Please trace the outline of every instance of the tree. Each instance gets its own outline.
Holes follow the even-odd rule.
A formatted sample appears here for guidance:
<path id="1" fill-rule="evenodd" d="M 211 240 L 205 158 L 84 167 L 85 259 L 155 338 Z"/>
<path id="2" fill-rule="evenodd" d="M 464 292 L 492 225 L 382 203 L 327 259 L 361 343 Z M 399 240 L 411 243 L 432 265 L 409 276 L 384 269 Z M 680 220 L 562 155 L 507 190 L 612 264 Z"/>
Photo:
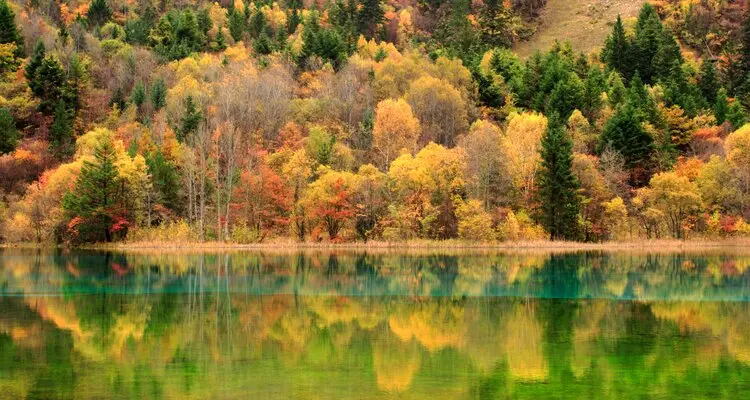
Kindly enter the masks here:
<path id="1" fill-rule="evenodd" d="M 675 172 L 658 173 L 650 179 L 649 186 L 638 190 L 633 203 L 645 213 L 657 218 L 661 217 L 674 238 L 679 239 L 685 238 L 686 226 L 690 224 L 690 217 L 695 216 L 701 205 L 700 193 L 695 183 L 690 181 L 687 177 L 678 176 Z"/>
<path id="2" fill-rule="evenodd" d="M 555 86 L 548 98 L 545 110 L 548 115 L 557 114 L 564 120 L 568 119 L 573 111 L 577 109 L 581 109 L 583 105 L 586 93 L 585 85 L 575 73 L 569 73 L 566 79 L 560 80 Z"/>
<path id="3" fill-rule="evenodd" d="M 610 35 L 607 39 L 601 53 L 601 61 L 606 64 L 609 68 L 622 74 L 628 79 L 633 68 L 630 50 L 631 45 L 629 40 L 626 35 L 621 17 L 618 15 L 616 22 Z"/>
<path id="4" fill-rule="evenodd" d="M 6 0 L 0 0 L 0 44 L 6 44 L 11 43 L 15 44 L 14 56 L 19 59 L 24 58 L 24 42 L 15 22 L 15 15 Z"/>
<path id="5" fill-rule="evenodd" d="M 156 112 L 163 108 L 166 104 L 166 85 L 162 79 L 157 79 L 152 86 L 151 91 L 151 102 Z"/>
<path id="6" fill-rule="evenodd" d="M 122 228 L 121 224 L 127 222 L 124 218 L 124 210 L 122 206 L 123 196 L 123 188 L 116 165 L 116 151 L 109 135 L 105 135 L 101 142 L 95 147 L 93 160 L 84 162 L 73 189 L 64 195 L 63 202 L 63 207 L 69 219 L 68 228 L 76 239 L 84 241 L 102 241 L 111 242 L 115 233 Z"/>
<path id="7" fill-rule="evenodd" d="M 190 139 L 190 137 L 196 133 L 203 119 L 202 113 L 197 108 L 192 96 L 188 95 L 185 100 L 185 110 L 182 117 L 180 128 L 178 132 L 178 140 L 182 142 Z"/>
<path id="8" fill-rule="evenodd" d="M 72 155 L 74 148 L 74 143 L 73 114 L 64 101 L 60 100 L 55 107 L 54 119 L 49 131 L 49 140 L 52 147 L 52 151 L 58 158 L 63 159 Z"/>
<path id="9" fill-rule="evenodd" d="M 558 116 L 553 116 L 550 121 L 542 139 L 540 153 L 542 161 L 537 183 L 538 187 L 538 195 L 541 202 L 541 216 L 543 224 L 550 235 L 550 240 L 575 240 L 579 238 L 578 216 L 580 209 L 580 202 L 577 194 L 579 183 L 572 171 L 573 158 L 572 149 L 572 142 L 568 136 L 563 125 L 557 120 Z"/>
<path id="10" fill-rule="evenodd" d="M 726 158 L 733 169 L 735 175 L 740 182 L 741 204 L 742 213 L 746 217 L 750 217 L 750 123 L 729 134 L 725 141 L 725 146 Z"/>
<path id="11" fill-rule="evenodd" d="M 716 104 L 718 90 L 719 92 L 720 86 L 716 74 L 716 70 L 712 61 L 708 60 L 704 60 L 701 65 L 699 77 L 699 88 L 702 95 L 709 104 Z"/>
<path id="12" fill-rule="evenodd" d="M 402 149 L 406 149 L 409 152 L 414 152 L 421 133 L 421 128 L 419 120 L 413 114 L 410 105 L 402 99 L 394 100 L 390 99 L 386 99 L 377 104 L 375 115 L 375 119 L 373 129 L 374 148 L 380 155 L 382 159 L 378 164 L 385 168 L 397 157 Z"/>
<path id="13" fill-rule="evenodd" d="M 100 26 L 110 20 L 112 16 L 112 11 L 106 0 L 91 0 L 87 13 L 87 18 L 90 24 L 94 26 Z"/>
<path id="14" fill-rule="evenodd" d="M 501 129 L 486 120 L 477 120 L 472 125 L 467 135 L 461 137 L 458 144 L 467 154 L 467 183 L 470 192 L 474 198 L 481 200 L 483 206 L 488 210 L 508 200 L 507 194 L 512 191 L 512 182 L 507 171 L 507 161 L 503 155 L 502 141 L 503 137 Z"/>
<path id="15" fill-rule="evenodd" d="M 531 202 L 538 168 L 540 163 L 540 147 L 541 139 L 547 127 L 547 119 L 542 114 L 532 113 L 514 114 L 508 117 L 508 126 L 502 141 L 503 154 L 508 163 L 508 168 L 506 172 L 511 178 L 515 189 L 521 196 L 524 204 Z"/>
<path id="16" fill-rule="evenodd" d="M 729 102 L 726 89 L 720 88 L 717 94 L 716 100 L 714 106 L 714 114 L 718 125 L 722 125 L 726 121 L 729 110 Z"/>
<path id="17" fill-rule="evenodd" d="M 326 231 L 330 240 L 335 241 L 344 224 L 352 219 L 356 214 L 356 208 L 353 200 L 357 189 L 357 180 L 355 175 L 349 172 L 344 172 L 328 170 L 319 178 L 309 186 L 302 201 L 305 206 L 309 211 L 307 215 L 322 224 Z"/>
<path id="18" fill-rule="evenodd" d="M 61 98 L 66 84 L 62 66 L 56 57 L 47 55 L 41 62 L 38 67 L 34 70 L 32 79 L 28 81 L 31 90 L 40 100 L 40 108 L 44 113 L 52 110 Z M 34 57 L 31 61 L 34 62 Z"/>
<path id="19" fill-rule="evenodd" d="M 750 73 L 750 10 L 746 14 L 745 19 L 742 25 L 740 35 L 741 46 L 740 55 L 740 71 L 742 72 L 742 76 L 747 77 Z"/>
<path id="20" fill-rule="evenodd" d="M 429 76 L 423 76 L 412 83 L 406 95 L 406 99 L 422 125 L 422 137 L 421 142 L 425 143 L 433 141 L 444 146 L 453 146 L 458 135 L 464 133 L 468 127 L 468 119 L 466 111 L 466 105 L 459 91 L 447 82 L 443 80 Z"/>
<path id="21" fill-rule="evenodd" d="M 631 168 L 638 166 L 648 166 L 653 149 L 653 139 L 643 128 L 642 123 L 637 114 L 635 107 L 627 103 L 608 121 L 600 138 L 599 147 L 600 152 L 609 146 L 621 154 L 625 159 L 627 166 Z"/>
<path id="22" fill-rule="evenodd" d="M 652 83 L 656 71 L 653 62 L 660 50 L 660 41 L 662 37 L 663 29 L 660 19 L 653 7 L 647 2 L 642 8 L 636 23 L 634 43 L 635 60 L 637 63 L 636 68 L 644 81 L 648 83 Z"/>
<path id="23" fill-rule="evenodd" d="M 359 9 L 357 16 L 359 32 L 367 38 L 372 38 L 374 37 L 378 27 L 384 18 L 384 12 L 382 8 L 380 0 L 363 0 Z"/>
<path id="24" fill-rule="evenodd" d="M 7 108 L 0 108 L 0 155 L 11 152 L 15 149 L 18 138 L 18 133 L 16 127 L 15 120 Z"/>
<path id="25" fill-rule="evenodd" d="M 506 47 L 510 45 L 510 41 L 507 32 L 509 21 L 509 10 L 505 8 L 503 0 L 486 0 L 478 18 L 481 29 L 482 40 L 484 44 L 493 47 Z"/>

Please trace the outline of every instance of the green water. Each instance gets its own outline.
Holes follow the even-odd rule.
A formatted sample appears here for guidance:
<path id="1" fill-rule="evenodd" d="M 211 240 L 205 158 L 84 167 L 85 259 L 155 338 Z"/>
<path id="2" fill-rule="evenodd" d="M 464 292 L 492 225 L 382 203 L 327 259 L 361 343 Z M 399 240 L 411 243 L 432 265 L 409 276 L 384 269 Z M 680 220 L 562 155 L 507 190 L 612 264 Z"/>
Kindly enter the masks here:
<path id="1" fill-rule="evenodd" d="M 592 399 L 750 399 L 750 256 L 729 251 L 691 254 L 582 253 L 564 255 L 476 253 L 435 254 L 426 252 L 365 254 L 353 252 L 144 254 L 0 249 L 0 399 Z"/>

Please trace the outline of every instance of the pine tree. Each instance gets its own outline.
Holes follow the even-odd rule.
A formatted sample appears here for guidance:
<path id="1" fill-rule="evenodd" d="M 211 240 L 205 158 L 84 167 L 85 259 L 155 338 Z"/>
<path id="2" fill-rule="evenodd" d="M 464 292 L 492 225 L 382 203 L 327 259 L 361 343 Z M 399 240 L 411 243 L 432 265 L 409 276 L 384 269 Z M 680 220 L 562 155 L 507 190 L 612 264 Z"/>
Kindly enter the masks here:
<path id="1" fill-rule="evenodd" d="M 263 13 L 261 9 L 257 9 L 250 18 L 248 29 L 249 34 L 253 38 L 257 38 L 264 32 L 267 25 L 267 22 Z"/>
<path id="2" fill-rule="evenodd" d="M 175 212 L 179 211 L 179 195 L 180 181 L 177 169 L 175 165 L 164 157 L 163 151 L 157 149 L 147 155 L 146 159 L 149 175 L 151 176 L 154 187 L 159 196 L 155 201 Z"/>
<path id="3" fill-rule="evenodd" d="M 701 66 L 699 77 L 699 88 L 702 95 L 709 104 L 715 104 L 717 99 L 717 93 L 719 89 L 719 85 L 714 64 L 709 60 L 704 60 Z"/>
<path id="4" fill-rule="evenodd" d="M 8 4 L 6 0 L 0 0 L 0 44 L 14 43 L 16 47 L 14 52 L 14 56 L 19 59 L 24 58 L 24 43 L 23 38 L 18 29 L 15 22 L 15 15 Z"/>
<path id="5" fill-rule="evenodd" d="M 70 219 L 80 219 L 74 223 L 69 224 L 77 233 L 77 239 L 87 241 L 102 241 L 111 242 L 113 237 L 112 227 L 116 220 L 123 217 L 122 201 L 123 187 L 116 165 L 116 152 L 110 138 L 106 137 L 94 150 L 94 161 L 85 161 L 76 180 L 74 189 L 65 195 L 63 201 L 63 208 Z"/>
<path id="6" fill-rule="evenodd" d="M 38 67 L 34 72 L 33 79 L 28 82 L 30 88 L 33 94 L 37 96 L 40 100 L 40 110 L 43 112 L 51 111 L 60 99 L 66 84 L 64 76 L 64 71 L 59 61 L 53 56 L 46 56 Z"/>
<path id="7" fill-rule="evenodd" d="M 669 79 L 670 75 L 675 64 L 682 65 L 684 61 L 679 45 L 671 31 L 664 29 L 658 42 L 658 48 L 657 52 L 649 62 L 653 69 L 653 77 L 652 81 L 645 81 L 648 83 L 659 81 L 663 82 Z"/>
<path id="8" fill-rule="evenodd" d="M 493 47 L 506 47 L 511 44 L 506 32 L 508 21 L 508 11 L 501 0 L 485 0 L 483 9 L 479 15 L 479 25 L 481 30 L 482 40 L 484 44 Z"/>
<path id="9" fill-rule="evenodd" d="M 714 114 L 718 125 L 722 125 L 727 119 L 727 116 L 729 112 L 729 104 L 728 97 L 726 89 L 720 88 L 717 94 L 716 101 L 714 107 Z"/>
<path id="10" fill-rule="evenodd" d="M 630 104 L 626 104 L 618 110 L 618 111 L 606 124 L 600 139 L 599 148 L 600 152 L 609 147 L 618 152 L 624 157 L 628 167 L 632 168 L 639 165 L 642 166 L 647 166 L 653 151 L 653 138 L 642 128 L 642 121 L 639 117 L 637 110 Z"/>
<path id="11" fill-rule="evenodd" d="M 382 8 L 380 0 L 364 0 L 357 15 L 359 32 L 369 39 L 374 37 L 378 27 L 384 19 L 384 12 Z"/>
<path id="12" fill-rule="evenodd" d="M 32 57 L 26 65 L 24 69 L 25 76 L 30 86 L 32 81 L 36 80 L 36 73 L 38 69 L 41 65 L 46 56 L 46 51 L 44 43 L 40 39 L 36 45 Z"/>
<path id="13" fill-rule="evenodd" d="M 142 107 L 146 100 L 145 88 L 142 82 L 139 81 L 134 87 L 133 91 L 131 95 L 131 100 L 134 105 L 139 109 Z"/>
<path id="14" fill-rule="evenodd" d="M 188 96 L 185 100 L 185 110 L 181 122 L 181 126 L 179 132 L 178 139 L 182 142 L 188 139 L 197 132 L 203 119 L 202 115 L 196 106 L 192 96 Z"/>
<path id="15" fill-rule="evenodd" d="M 611 70 L 618 71 L 628 79 L 632 70 L 631 44 L 625 32 L 621 17 L 619 15 L 613 28 L 612 34 L 607 38 L 601 54 L 601 61 L 605 63 Z"/>
<path id="16" fill-rule="evenodd" d="M 742 72 L 742 76 L 746 76 L 750 75 L 750 10 L 748 10 L 743 24 L 741 29 L 740 36 L 741 43 L 740 56 L 740 71 Z"/>
<path id="17" fill-rule="evenodd" d="M 87 18 L 90 24 L 94 26 L 101 26 L 112 18 L 112 11 L 110 7 L 105 0 L 91 0 L 87 14 Z"/>
<path id="18" fill-rule="evenodd" d="M 579 187 L 578 181 L 572 172 L 573 156 L 572 152 L 573 144 L 566 131 L 555 114 L 550 119 L 547 129 L 542 139 L 540 154 L 542 158 L 542 162 L 538 182 L 538 192 L 541 203 L 542 222 L 549 233 L 552 240 L 575 240 L 579 238 L 578 218 L 580 207 L 580 201 L 577 194 Z"/>
<path id="19" fill-rule="evenodd" d="M 593 120 L 603 105 L 602 95 L 607 89 L 607 83 L 603 72 L 599 66 L 592 66 L 589 70 L 585 83 L 584 100 L 582 112 L 587 119 Z"/>
<path id="20" fill-rule="evenodd" d="M 730 122 L 735 129 L 738 129 L 744 125 L 748 122 L 748 116 L 746 111 L 741 102 L 735 99 L 729 106 L 727 113 L 726 119 Z"/>
<path id="21" fill-rule="evenodd" d="M 18 139 L 18 133 L 14 119 L 8 109 L 4 108 L 0 108 L 0 155 L 11 152 L 15 149 Z"/>
<path id="22" fill-rule="evenodd" d="M 622 79 L 620 73 L 613 71 L 608 78 L 608 84 L 609 88 L 608 95 L 609 101 L 613 108 L 622 104 L 625 100 L 627 95 L 627 91 L 624 84 Z"/>
<path id="23" fill-rule="evenodd" d="M 240 41 L 243 39 L 243 35 L 246 29 L 246 21 L 244 15 L 232 7 L 229 12 L 228 19 L 228 25 L 230 33 L 234 41 Z"/>
<path id="24" fill-rule="evenodd" d="M 585 85 L 575 73 L 568 73 L 567 78 L 559 80 L 548 97 L 546 107 L 547 114 L 556 114 L 563 120 L 567 120 L 574 110 L 582 108 L 585 96 Z"/>
<path id="25" fill-rule="evenodd" d="M 640 73 L 641 79 L 647 83 L 653 83 L 653 78 L 655 74 L 653 63 L 654 58 L 659 51 L 663 28 L 659 17 L 652 6 L 647 2 L 641 9 L 636 25 L 634 43 L 634 58 L 637 63 L 636 69 Z"/>
<path id="26" fill-rule="evenodd" d="M 166 104 L 166 87 L 164 81 L 161 79 L 157 79 L 152 86 L 151 91 L 151 102 L 156 112 L 163 108 Z"/>
<path id="27" fill-rule="evenodd" d="M 72 113 L 67 106 L 64 101 L 60 101 L 56 104 L 54 119 L 49 132 L 49 139 L 53 154 L 60 159 L 64 159 L 72 155 L 74 148 L 74 141 L 73 118 Z"/>

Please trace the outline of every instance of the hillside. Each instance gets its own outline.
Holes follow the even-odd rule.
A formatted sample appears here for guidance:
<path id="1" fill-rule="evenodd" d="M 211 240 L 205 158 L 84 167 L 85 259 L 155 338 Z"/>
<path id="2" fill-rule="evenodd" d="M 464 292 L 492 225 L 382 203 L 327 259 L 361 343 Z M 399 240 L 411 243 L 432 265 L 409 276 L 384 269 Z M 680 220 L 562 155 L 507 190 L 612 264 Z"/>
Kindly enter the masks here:
<path id="1" fill-rule="evenodd" d="M 587 52 L 597 49 L 603 44 L 607 36 L 611 31 L 611 26 L 619 13 L 623 18 L 635 17 L 645 1 L 641 0 L 549 0 L 540 16 L 537 31 L 528 41 L 519 42 L 513 48 L 523 59 L 538 50 L 544 51 L 550 48 L 556 40 L 563 41 L 570 41 L 574 49 Z"/>

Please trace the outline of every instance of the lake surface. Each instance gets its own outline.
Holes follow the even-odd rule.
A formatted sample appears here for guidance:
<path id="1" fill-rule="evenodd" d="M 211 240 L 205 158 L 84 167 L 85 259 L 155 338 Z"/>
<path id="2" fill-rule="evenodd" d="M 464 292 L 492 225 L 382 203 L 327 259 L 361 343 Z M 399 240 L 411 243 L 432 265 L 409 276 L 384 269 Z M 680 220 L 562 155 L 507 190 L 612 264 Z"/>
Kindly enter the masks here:
<path id="1" fill-rule="evenodd" d="M 412 252 L 238 252 L 226 253 L 142 252 L 120 253 L 0 248 L 0 399 L 494 399 L 750 399 L 750 255 L 732 251 L 680 254 L 612 253 L 592 252 L 575 254 L 466 252 L 450 253 Z"/>

